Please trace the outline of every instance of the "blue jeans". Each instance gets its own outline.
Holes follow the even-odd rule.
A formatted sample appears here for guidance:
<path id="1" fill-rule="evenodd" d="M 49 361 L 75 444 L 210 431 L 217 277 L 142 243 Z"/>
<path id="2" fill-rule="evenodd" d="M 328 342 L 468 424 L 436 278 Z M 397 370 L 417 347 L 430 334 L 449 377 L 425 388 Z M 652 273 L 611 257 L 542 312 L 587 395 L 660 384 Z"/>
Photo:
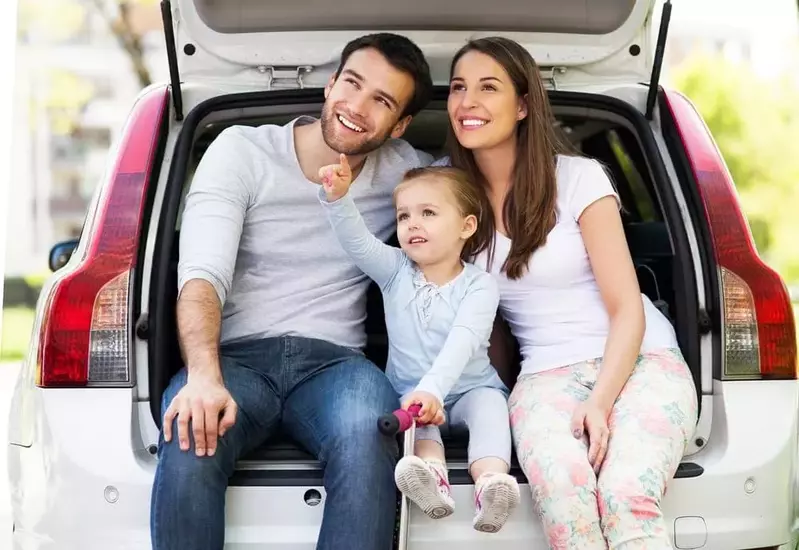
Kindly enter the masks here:
<path id="1" fill-rule="evenodd" d="M 393 475 L 398 450 L 396 440 L 380 434 L 376 426 L 377 417 L 399 407 L 398 397 L 383 372 L 361 354 L 320 340 L 292 337 L 283 337 L 225 345 L 221 350 L 224 383 L 239 407 L 235 425 L 220 439 L 214 457 L 196 457 L 193 442 L 188 452 L 181 451 L 175 436 L 170 443 L 159 441 L 158 462 L 152 494 L 151 511 L 152 546 L 156 550 L 222 550 L 224 542 L 225 493 L 238 459 L 281 430 L 319 458 L 324 467 L 324 485 L 327 495 L 321 529 L 317 545 L 317 550 L 339 550 L 347 548 L 389 550 L 392 546 L 396 509 L 396 492 Z M 172 399 L 186 383 L 187 375 L 184 369 L 175 375 L 164 394 L 162 410 L 166 410 Z"/>

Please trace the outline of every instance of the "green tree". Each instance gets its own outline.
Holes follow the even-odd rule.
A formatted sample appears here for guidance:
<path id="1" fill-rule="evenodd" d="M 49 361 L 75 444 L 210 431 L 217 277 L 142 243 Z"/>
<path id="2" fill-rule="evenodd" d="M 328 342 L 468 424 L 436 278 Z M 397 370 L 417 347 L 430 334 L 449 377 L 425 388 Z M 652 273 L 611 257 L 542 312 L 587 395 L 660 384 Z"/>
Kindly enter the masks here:
<path id="1" fill-rule="evenodd" d="M 157 9 L 157 0 L 21 0 L 19 7 L 19 34 L 23 36 L 35 36 L 35 41 L 53 44 L 69 39 L 81 31 L 91 12 L 99 14 L 105 22 L 109 30 L 129 57 L 132 68 L 141 87 L 145 87 L 152 83 L 151 74 L 146 62 L 141 25 L 136 25 L 144 11 Z"/>
<path id="2" fill-rule="evenodd" d="M 96 12 L 102 17 L 111 33 L 128 56 L 139 85 L 145 87 L 152 83 L 151 74 L 146 62 L 142 32 L 143 26 L 141 22 L 147 10 L 157 10 L 156 0 L 21 0 L 19 4 L 18 29 L 20 40 L 40 48 L 57 48 L 59 44 L 73 39 L 84 31 L 91 15 Z M 33 118 L 40 115 L 38 109 L 45 109 L 52 122 L 52 128 L 55 133 L 67 134 L 72 131 L 81 111 L 95 94 L 92 83 L 78 75 L 64 69 L 48 68 L 45 63 L 41 71 L 43 80 L 40 84 L 45 91 L 37 104 L 31 104 Z"/>
<path id="3" fill-rule="evenodd" d="M 135 7 L 154 7 L 157 0 L 116 0 L 110 2 L 106 0 L 91 0 L 92 5 L 103 18 L 121 46 L 129 56 L 133 69 L 142 88 L 151 84 L 152 80 L 150 72 L 146 62 L 142 39 L 133 22 L 132 14 Z"/>
<path id="4" fill-rule="evenodd" d="M 799 180 L 799 157 L 794 149 L 799 136 L 799 106 L 795 100 L 799 91 L 790 79 L 785 78 L 765 79 L 760 77 L 745 64 L 730 63 L 718 57 L 695 56 L 679 67 L 672 78 L 673 84 L 690 98 L 702 115 L 715 139 L 730 171 L 761 256 L 788 280 L 799 281 L 799 248 L 795 244 L 795 236 L 799 234 L 799 192 L 795 183 Z"/>

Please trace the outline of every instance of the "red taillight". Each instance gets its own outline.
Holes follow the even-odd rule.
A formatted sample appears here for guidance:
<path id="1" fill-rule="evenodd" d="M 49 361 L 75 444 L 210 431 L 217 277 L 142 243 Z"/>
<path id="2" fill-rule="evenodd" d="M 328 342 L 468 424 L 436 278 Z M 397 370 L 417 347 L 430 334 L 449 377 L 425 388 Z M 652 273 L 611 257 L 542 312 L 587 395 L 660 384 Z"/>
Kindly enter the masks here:
<path id="1" fill-rule="evenodd" d="M 74 269 L 53 284 L 45 300 L 39 335 L 37 374 L 37 384 L 44 387 L 82 386 L 92 383 L 126 384 L 130 382 L 129 337 L 132 331 L 129 313 L 129 294 L 131 271 L 135 266 L 140 236 L 144 203 L 156 153 L 163 118 L 168 110 L 168 91 L 164 88 L 155 88 L 139 98 L 132 110 L 119 142 L 115 162 L 100 191 L 93 216 L 84 229 L 85 248 Z"/>
<path id="2" fill-rule="evenodd" d="M 793 311 L 788 291 L 783 281 L 777 273 L 762 262 L 757 253 L 748 223 L 740 208 L 737 193 L 730 174 L 715 142 L 700 115 L 687 98 L 677 92 L 667 91 L 666 96 L 667 104 L 674 119 L 697 183 L 709 225 L 722 286 L 725 355 L 725 378 L 797 379 L 797 344 Z"/>

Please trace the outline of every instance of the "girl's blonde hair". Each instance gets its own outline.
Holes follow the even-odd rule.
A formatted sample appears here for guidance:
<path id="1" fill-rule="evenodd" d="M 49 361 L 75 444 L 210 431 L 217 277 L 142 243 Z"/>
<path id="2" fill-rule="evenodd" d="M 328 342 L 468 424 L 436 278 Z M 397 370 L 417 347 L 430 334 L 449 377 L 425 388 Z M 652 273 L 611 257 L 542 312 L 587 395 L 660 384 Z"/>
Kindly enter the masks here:
<path id="1" fill-rule="evenodd" d="M 420 180 L 425 179 L 433 185 L 438 184 L 446 184 L 451 193 L 460 213 L 464 218 L 473 214 L 477 220 L 478 228 L 482 222 L 488 203 L 484 190 L 473 182 L 467 172 L 461 169 L 449 166 L 429 166 L 412 169 L 406 172 L 402 181 L 394 190 L 393 197 L 395 206 L 398 194 L 404 189 Z M 469 261 L 489 246 L 486 232 L 478 230 L 466 241 L 461 256 L 465 261 Z"/>

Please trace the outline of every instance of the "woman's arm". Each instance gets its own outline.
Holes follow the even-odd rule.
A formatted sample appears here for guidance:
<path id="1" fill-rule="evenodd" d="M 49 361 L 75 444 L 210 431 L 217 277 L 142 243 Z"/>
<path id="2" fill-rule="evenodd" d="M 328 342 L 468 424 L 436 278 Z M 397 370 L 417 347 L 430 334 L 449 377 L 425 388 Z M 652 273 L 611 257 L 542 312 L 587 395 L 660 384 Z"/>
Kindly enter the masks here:
<path id="1" fill-rule="evenodd" d="M 645 325 L 643 302 L 621 222 L 618 197 L 607 174 L 599 163 L 586 159 L 575 165 L 577 170 L 571 177 L 568 201 L 572 216 L 579 225 L 584 246 L 603 301 L 609 316 L 609 331 L 599 374 L 590 397 L 574 411 L 571 427 L 576 438 L 582 438 L 586 430 L 589 442 L 588 459 L 596 472 L 600 469 L 606 454 L 609 438 L 608 420 L 616 399 L 630 376 L 641 348 Z"/>
<path id="2" fill-rule="evenodd" d="M 616 197 L 606 196 L 586 207 L 579 220 L 582 236 L 589 259 L 610 319 L 610 326 L 601 368 L 590 399 L 609 415 L 616 400 L 632 371 L 641 348 L 645 327 L 644 309 L 638 282 L 623 230 Z"/>

